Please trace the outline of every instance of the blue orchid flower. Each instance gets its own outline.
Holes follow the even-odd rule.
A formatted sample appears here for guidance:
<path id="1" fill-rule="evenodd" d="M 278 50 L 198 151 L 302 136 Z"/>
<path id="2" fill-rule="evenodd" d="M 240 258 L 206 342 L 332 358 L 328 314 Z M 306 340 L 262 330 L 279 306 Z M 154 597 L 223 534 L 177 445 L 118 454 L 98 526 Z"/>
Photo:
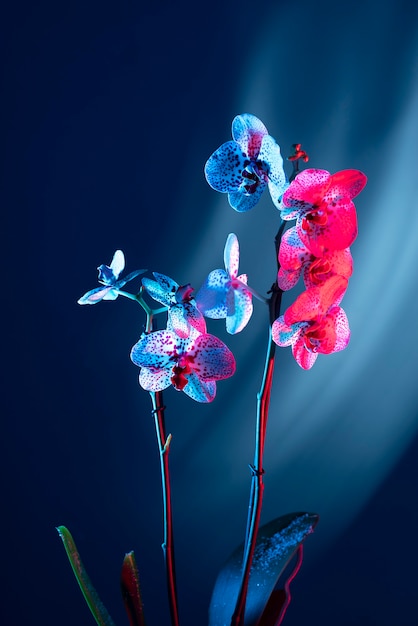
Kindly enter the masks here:
<path id="1" fill-rule="evenodd" d="M 205 174 L 207 181 L 212 188 L 223 193 L 228 193 L 228 199 L 231 206 L 238 212 L 243 212 L 247 211 L 257 204 L 265 188 L 268 187 L 274 204 L 278 209 L 280 205 L 280 198 L 288 186 L 288 182 L 283 169 L 283 161 L 280 151 L 280 147 L 268 133 L 267 129 L 259 119 L 251 114 L 245 113 L 234 118 L 232 125 L 232 132 L 233 140 L 222 144 L 207 161 L 205 167 Z"/>
<path id="2" fill-rule="evenodd" d="M 142 278 L 142 285 L 150 296 L 155 300 L 168 308 L 167 330 L 172 330 L 180 337 L 185 338 L 189 336 L 192 328 L 196 329 L 200 333 L 206 333 L 206 324 L 203 316 L 197 307 L 194 298 L 192 297 L 193 289 L 190 284 L 182 286 L 166 275 L 155 272 L 153 272 L 154 280 L 147 278 Z"/>
<path id="3" fill-rule="evenodd" d="M 239 332 L 246 326 L 250 319 L 253 311 L 252 296 L 254 292 L 247 284 L 247 274 L 238 275 L 239 261 L 239 248 L 238 237 L 233 233 L 229 233 L 224 250 L 224 258 L 225 270 L 221 269 L 212 270 L 196 295 L 197 306 L 207 318 L 220 319 L 226 318 L 226 329 L 229 334 L 235 334 Z"/>
<path id="4" fill-rule="evenodd" d="M 120 294 L 120 290 L 125 284 L 147 270 L 137 270 L 132 272 L 122 279 L 118 279 L 125 267 L 125 260 L 123 252 L 117 249 L 109 266 L 103 264 L 98 267 L 98 280 L 103 286 L 91 290 L 85 293 L 76 303 L 83 305 L 86 304 L 95 304 L 103 300 L 115 300 Z"/>

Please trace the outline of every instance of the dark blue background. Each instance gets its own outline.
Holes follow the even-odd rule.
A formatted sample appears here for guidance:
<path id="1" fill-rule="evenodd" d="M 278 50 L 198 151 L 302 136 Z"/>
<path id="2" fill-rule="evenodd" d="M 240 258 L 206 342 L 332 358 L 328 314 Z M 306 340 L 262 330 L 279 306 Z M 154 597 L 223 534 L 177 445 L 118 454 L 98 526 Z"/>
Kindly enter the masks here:
<path id="1" fill-rule="evenodd" d="M 321 360 L 309 374 L 298 370 L 288 351 L 280 351 L 267 450 L 264 521 L 292 510 L 313 510 L 322 516 L 316 533 L 306 541 L 305 563 L 295 582 L 286 624 L 416 626 L 417 492 L 417 262 L 416 104 L 418 33 L 416 4 L 411 2 L 223 2 L 157 2 L 144 5 L 123 0 L 118 3 L 14 3 L 2 21 L 2 162 L 1 175 L 3 227 L 3 390 L 1 471 L 2 483 L 2 623 L 52 626 L 93 622 L 74 580 L 54 526 L 65 524 L 71 529 L 95 585 L 117 624 L 127 623 L 118 590 L 120 564 L 125 553 L 134 548 L 139 565 L 148 625 L 168 624 L 161 544 L 161 503 L 158 455 L 147 393 L 141 391 L 128 352 L 141 333 L 143 319 L 133 304 L 126 300 L 80 308 L 75 300 L 96 285 L 96 265 L 109 263 L 116 248 L 124 250 L 128 271 L 143 267 L 169 274 L 180 283 L 202 281 L 207 272 L 221 265 L 224 240 L 232 230 L 240 236 L 243 269 L 264 293 L 274 278 L 274 255 L 264 262 L 265 251 L 272 242 L 279 217 L 267 198 L 250 214 L 238 215 L 204 182 L 203 166 L 210 153 L 229 138 L 233 116 L 248 110 L 261 118 L 287 154 L 292 142 L 301 141 L 311 156 L 311 167 L 363 169 L 370 181 L 358 202 L 360 236 L 353 249 L 355 271 L 346 300 L 354 338 L 346 352 Z M 237 378 L 220 384 L 216 402 L 204 407 L 169 389 L 166 394 L 168 428 L 174 435 L 171 455 L 181 626 L 204 624 L 213 582 L 224 559 L 242 541 L 249 483 L 247 464 L 252 459 L 253 413 L 264 353 L 265 315 L 259 306 L 247 335 L 230 338 L 218 332 L 237 355 Z"/>

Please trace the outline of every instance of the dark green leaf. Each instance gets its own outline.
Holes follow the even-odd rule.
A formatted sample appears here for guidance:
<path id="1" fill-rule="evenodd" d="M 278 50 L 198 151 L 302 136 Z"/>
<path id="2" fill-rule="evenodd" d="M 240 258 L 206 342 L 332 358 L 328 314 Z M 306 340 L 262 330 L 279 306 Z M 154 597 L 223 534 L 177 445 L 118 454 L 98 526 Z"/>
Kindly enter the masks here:
<path id="1" fill-rule="evenodd" d="M 244 626 L 256 626 L 259 622 L 272 594 L 282 605 L 285 599 L 279 597 L 279 592 L 273 594 L 279 578 L 304 540 L 313 530 L 318 521 L 318 515 L 309 513 L 292 513 L 278 518 L 260 528 L 255 550 L 248 590 Z M 215 583 L 209 610 L 209 626 L 230 626 L 231 617 L 234 611 L 241 581 L 242 558 L 244 546 L 242 544 L 230 557 L 222 569 Z M 279 605 L 277 619 L 280 615 L 281 605 Z M 269 613 L 272 608 L 269 604 Z"/>
<path id="2" fill-rule="evenodd" d="M 125 555 L 122 567 L 121 576 L 121 586 L 122 594 L 126 610 L 129 618 L 130 626 L 145 626 L 144 615 L 139 583 L 139 576 L 133 551 L 131 551 Z"/>
<path id="3" fill-rule="evenodd" d="M 116 626 L 105 607 L 101 601 L 87 574 L 72 536 L 68 529 L 64 526 L 58 526 L 57 530 L 62 540 L 69 560 L 78 583 L 85 599 L 96 621 L 99 626 Z"/>

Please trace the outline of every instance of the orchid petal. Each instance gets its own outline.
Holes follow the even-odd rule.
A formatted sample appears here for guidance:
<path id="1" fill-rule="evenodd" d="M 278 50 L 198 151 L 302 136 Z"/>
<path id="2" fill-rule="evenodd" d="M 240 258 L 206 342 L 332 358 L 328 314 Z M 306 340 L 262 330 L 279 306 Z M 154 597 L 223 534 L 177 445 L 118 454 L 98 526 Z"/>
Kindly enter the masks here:
<path id="1" fill-rule="evenodd" d="M 280 204 L 280 199 L 288 185 L 285 173 L 283 167 L 283 161 L 279 146 L 271 135 L 267 135 L 263 137 L 261 148 L 258 157 L 258 161 L 261 161 L 263 171 L 267 172 L 268 180 L 268 185 L 271 197 L 276 207 L 279 208 Z"/>
<path id="2" fill-rule="evenodd" d="M 124 253 L 120 250 L 116 250 L 112 259 L 112 261 L 109 267 L 112 270 L 115 277 L 117 279 L 125 267 L 125 260 Z"/>
<path id="3" fill-rule="evenodd" d="M 245 113 L 235 117 L 232 123 L 232 134 L 233 138 L 240 146 L 243 152 L 244 152 L 251 158 L 257 158 L 261 145 L 264 136 L 268 134 L 267 128 L 265 126 L 257 117 L 251 114 Z"/>
<path id="4" fill-rule="evenodd" d="M 278 346 L 282 347 L 286 347 L 294 344 L 297 340 L 306 324 L 302 323 L 290 325 L 286 324 L 284 320 L 284 316 L 282 315 L 274 321 L 272 325 L 272 336 L 273 340 Z"/>
<path id="5" fill-rule="evenodd" d="M 247 159 L 246 154 L 243 154 L 241 147 L 234 141 L 228 141 L 220 146 L 211 156 L 206 163 L 205 168 L 205 174 L 208 184 L 214 189 L 223 193 L 237 191 L 242 183 L 242 177 L 241 173 L 245 166 Z"/>
<path id="6" fill-rule="evenodd" d="M 252 298 L 252 294 L 244 289 L 234 289 L 232 293 L 234 302 L 234 311 L 232 314 L 228 313 L 226 320 L 226 329 L 229 334 L 235 334 L 241 332 L 248 323 L 252 315 L 253 309 Z"/>
<path id="7" fill-rule="evenodd" d="M 336 339 L 334 347 L 333 352 L 336 352 L 344 349 L 348 345 L 350 337 L 350 330 L 348 321 L 347 316 L 345 312 L 342 308 L 337 306 L 332 308 L 329 313 L 329 315 L 333 315 L 336 333 Z"/>
<path id="8" fill-rule="evenodd" d="M 364 188 L 367 182 L 367 178 L 365 174 L 358 170 L 343 170 L 336 173 L 331 176 L 331 184 L 333 188 L 339 188 L 341 195 L 346 195 L 351 199 L 357 196 Z"/>
<path id="9" fill-rule="evenodd" d="M 302 336 L 292 345 L 292 353 L 296 361 L 300 367 L 306 370 L 311 369 L 315 362 L 318 356 L 318 352 L 313 352 L 306 349 L 303 336 Z"/>
<path id="10" fill-rule="evenodd" d="M 198 309 L 207 317 L 214 319 L 221 319 L 226 317 L 227 313 L 225 299 L 230 279 L 226 271 L 218 269 L 211 271 L 205 282 L 196 294 L 196 301 Z"/>
<path id="11" fill-rule="evenodd" d="M 324 194 L 328 189 L 331 183 L 331 175 L 327 170 L 313 169 L 305 169 L 297 175 L 283 195 L 282 201 L 284 206 L 290 208 L 295 208 L 301 211 L 308 209 L 321 202 Z"/>
<path id="12" fill-rule="evenodd" d="M 193 362 L 193 368 L 197 373 L 200 379 L 205 380 L 219 380 L 230 377 L 234 374 L 236 366 L 233 354 L 221 340 L 214 336 L 209 334 L 206 334 L 198 336 L 188 352 L 189 356 Z"/>
<path id="13" fill-rule="evenodd" d="M 146 291 L 153 299 L 162 304 L 169 307 L 173 300 L 173 295 L 168 291 L 158 282 L 148 278 L 144 277 L 142 280 L 142 284 Z"/>
<path id="14" fill-rule="evenodd" d="M 228 200 L 231 207 L 238 212 L 245 212 L 253 208 L 258 202 L 267 184 L 263 181 L 259 181 L 257 185 L 254 185 L 255 188 L 253 192 L 249 194 L 243 191 L 231 192 L 228 195 Z"/>
<path id="15" fill-rule="evenodd" d="M 90 304 L 95 304 L 101 301 L 112 288 L 110 287 L 98 287 L 87 292 L 76 302 L 81 305 Z"/>
<path id="16" fill-rule="evenodd" d="M 230 233 L 227 238 L 224 250 L 224 261 L 226 270 L 231 278 L 236 278 L 238 274 L 239 262 L 239 244 L 237 236 L 233 233 Z"/>
<path id="17" fill-rule="evenodd" d="M 207 381 L 201 380 L 197 374 L 193 371 L 187 376 L 188 382 L 182 391 L 197 402 L 206 403 L 214 400 L 216 393 L 216 381 Z"/>
<path id="18" fill-rule="evenodd" d="M 180 351 L 181 345 L 181 340 L 174 332 L 167 330 L 163 330 L 153 332 L 143 336 L 133 347 L 131 351 L 131 359 L 136 366 L 160 369 L 168 366 L 172 360 L 174 355 Z"/>
<path id="19" fill-rule="evenodd" d="M 312 320 L 319 316 L 325 315 L 329 308 L 341 300 L 348 286 L 348 282 L 346 278 L 339 276 L 333 276 L 325 281 L 322 285 L 310 288 L 300 294 L 295 301 L 284 313 L 284 319 L 287 325 L 291 325 L 297 322 L 308 321 Z"/>
<path id="20" fill-rule="evenodd" d="M 170 386 L 171 382 L 171 374 L 170 370 L 166 369 L 160 369 L 156 370 L 143 367 L 142 366 L 139 375 L 139 382 L 142 388 L 148 391 L 161 391 L 165 389 Z"/>

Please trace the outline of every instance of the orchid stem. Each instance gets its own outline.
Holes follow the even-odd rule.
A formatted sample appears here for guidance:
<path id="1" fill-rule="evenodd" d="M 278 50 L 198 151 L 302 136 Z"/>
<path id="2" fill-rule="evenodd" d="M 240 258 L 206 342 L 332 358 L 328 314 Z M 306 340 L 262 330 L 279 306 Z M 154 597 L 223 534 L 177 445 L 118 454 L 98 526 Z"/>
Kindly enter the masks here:
<path id="1" fill-rule="evenodd" d="M 166 437 L 164 414 L 164 408 L 162 397 L 162 392 L 150 392 L 156 429 L 160 458 L 163 502 L 163 541 L 162 546 L 166 569 L 168 595 L 172 626 L 178 626 L 179 624 L 175 569 L 173 531 L 172 517 L 171 490 L 169 468 L 169 448 L 171 441 L 171 433 Z"/>
<path id="2" fill-rule="evenodd" d="M 246 536 L 243 558 L 241 583 L 233 616 L 231 622 L 231 626 L 242 626 L 244 622 L 245 608 L 251 569 L 257 538 L 261 514 L 264 487 L 263 474 L 263 461 L 265 438 L 273 377 L 276 345 L 272 339 L 271 325 L 280 313 L 282 290 L 277 286 L 277 279 L 272 288 L 272 294 L 268 302 L 270 322 L 266 357 L 262 382 L 257 397 L 255 444 L 254 461 L 250 468 L 252 473 Z M 278 259 L 278 251 L 285 224 L 283 220 L 275 239 L 276 256 Z"/>

